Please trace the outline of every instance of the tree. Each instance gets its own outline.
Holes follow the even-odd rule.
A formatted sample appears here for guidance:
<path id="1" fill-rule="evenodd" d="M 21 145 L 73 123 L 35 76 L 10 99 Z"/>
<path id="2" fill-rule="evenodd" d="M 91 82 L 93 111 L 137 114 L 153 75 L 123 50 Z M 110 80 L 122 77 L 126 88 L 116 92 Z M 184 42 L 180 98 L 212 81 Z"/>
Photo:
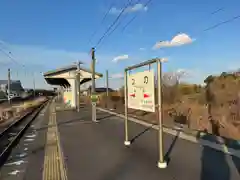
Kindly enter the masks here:
<path id="1" fill-rule="evenodd" d="M 124 94 L 124 86 L 120 87 L 122 88 L 118 88 L 120 89 L 118 90 L 120 94 L 120 96 L 122 96 L 123 98 Z"/>
<path id="2" fill-rule="evenodd" d="M 199 92 L 199 88 L 198 85 L 194 84 L 193 88 L 195 93 L 198 93 Z"/>
<path id="3" fill-rule="evenodd" d="M 214 77 L 211 75 L 209 75 L 204 81 L 204 83 L 208 84 L 207 85 L 213 82 L 214 81 Z"/>
<path id="4" fill-rule="evenodd" d="M 7 98 L 5 93 L 2 91 L 0 91 L 0 99 L 6 99 Z"/>
<path id="5" fill-rule="evenodd" d="M 228 74 L 226 72 L 222 72 L 220 76 L 221 77 L 226 78 Z"/>

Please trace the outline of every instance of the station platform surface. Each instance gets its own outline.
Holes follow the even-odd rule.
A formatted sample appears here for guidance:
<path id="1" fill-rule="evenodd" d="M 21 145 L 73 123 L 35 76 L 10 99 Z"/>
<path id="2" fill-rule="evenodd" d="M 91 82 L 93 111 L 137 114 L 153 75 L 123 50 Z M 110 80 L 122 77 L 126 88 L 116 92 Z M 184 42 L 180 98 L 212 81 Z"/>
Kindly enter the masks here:
<path id="1" fill-rule="evenodd" d="M 129 134 L 132 144 L 128 147 L 124 146 L 124 121 L 120 118 L 105 112 L 97 111 L 97 115 L 98 123 L 91 121 L 91 109 L 87 107 L 82 107 L 79 112 L 72 110 L 53 110 L 55 105 L 47 107 L 41 115 L 35 120 L 33 124 L 19 144 L 13 151 L 7 163 L 1 170 L 0 180 L 39 180 L 46 179 L 53 180 L 57 179 L 82 180 L 148 180 L 208 180 L 212 179 L 223 180 L 236 180 L 240 179 L 240 159 L 236 158 L 213 149 L 199 144 L 190 142 L 168 134 L 164 134 L 164 147 L 165 153 L 169 160 L 168 168 L 164 169 L 157 168 L 158 154 L 158 140 L 157 131 L 129 121 Z"/>

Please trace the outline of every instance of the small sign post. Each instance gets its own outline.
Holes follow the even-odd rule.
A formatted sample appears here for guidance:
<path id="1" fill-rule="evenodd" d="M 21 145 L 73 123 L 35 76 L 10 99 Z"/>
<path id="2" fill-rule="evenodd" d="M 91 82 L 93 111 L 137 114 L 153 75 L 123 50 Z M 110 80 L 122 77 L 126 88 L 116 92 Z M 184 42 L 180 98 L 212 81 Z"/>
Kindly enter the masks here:
<path id="1" fill-rule="evenodd" d="M 98 99 L 98 95 L 94 94 L 92 94 L 90 98 L 91 98 L 91 102 L 93 110 L 94 109 L 96 109 L 96 105 L 98 101 L 99 97 Z M 96 113 L 92 113 L 92 117 L 94 122 L 98 122 L 96 119 Z"/>
<path id="2" fill-rule="evenodd" d="M 94 95 L 91 95 L 91 102 L 96 104 L 96 103 L 98 100 L 98 96 L 96 94 L 92 94 Z"/>
<path id="3" fill-rule="evenodd" d="M 158 100 L 157 109 L 159 125 L 158 133 L 159 151 L 159 159 L 157 164 L 159 168 L 166 168 L 167 164 L 164 158 L 163 145 L 164 147 L 163 138 L 163 121 L 162 98 L 162 80 L 161 82 L 162 75 L 161 62 L 165 61 L 165 59 L 151 59 L 153 60 L 146 61 L 136 65 L 126 68 L 124 74 L 125 82 L 124 80 L 125 96 L 125 139 L 124 144 L 128 147 L 131 143 L 128 138 L 128 108 L 136 109 L 151 112 L 155 112 L 155 89 L 154 72 L 150 66 L 155 63 L 157 64 L 157 96 Z M 135 74 L 129 75 L 129 71 L 141 67 L 146 66 L 147 64 L 149 67 L 149 71 L 140 72 Z"/>

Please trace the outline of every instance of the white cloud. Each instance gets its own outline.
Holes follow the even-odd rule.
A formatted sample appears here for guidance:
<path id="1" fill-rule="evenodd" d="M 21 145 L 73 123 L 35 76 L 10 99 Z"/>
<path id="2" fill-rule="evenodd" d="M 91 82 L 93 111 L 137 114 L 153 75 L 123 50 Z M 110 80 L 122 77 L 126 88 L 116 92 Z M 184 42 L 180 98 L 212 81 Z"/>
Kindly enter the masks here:
<path id="1" fill-rule="evenodd" d="M 126 11 L 129 12 L 143 11 L 147 11 L 148 9 L 147 5 L 146 8 L 143 4 L 139 3 L 137 4 L 136 4 L 127 8 Z"/>
<path id="2" fill-rule="evenodd" d="M 184 33 L 181 33 L 173 37 L 171 41 L 160 41 L 156 43 L 153 47 L 153 49 L 157 49 L 165 47 L 168 47 L 179 46 L 192 43 L 194 40 L 188 35 Z"/>
<path id="3" fill-rule="evenodd" d="M 129 58 L 129 56 L 127 55 L 123 55 L 115 57 L 112 61 L 115 62 L 117 62 L 121 60 L 125 60 Z"/>
<path id="4" fill-rule="evenodd" d="M 139 48 L 140 51 L 142 51 L 146 50 L 146 48 Z"/>
<path id="5" fill-rule="evenodd" d="M 121 73 L 115 73 L 117 74 L 112 74 L 110 77 L 113 79 L 123 78 L 125 76 Z"/>
<path id="6" fill-rule="evenodd" d="M 148 9 L 148 7 L 143 5 L 144 4 L 138 3 L 137 4 L 130 6 L 129 6 L 125 9 L 123 13 L 130 13 L 140 11 L 147 11 Z M 114 7 L 113 6 L 110 10 L 110 13 L 113 14 L 119 14 L 123 9 L 118 8 Z"/>
<path id="7" fill-rule="evenodd" d="M 116 7 L 112 7 L 110 10 L 110 13 L 113 14 L 118 14 L 123 10 L 121 9 L 117 9 Z"/>

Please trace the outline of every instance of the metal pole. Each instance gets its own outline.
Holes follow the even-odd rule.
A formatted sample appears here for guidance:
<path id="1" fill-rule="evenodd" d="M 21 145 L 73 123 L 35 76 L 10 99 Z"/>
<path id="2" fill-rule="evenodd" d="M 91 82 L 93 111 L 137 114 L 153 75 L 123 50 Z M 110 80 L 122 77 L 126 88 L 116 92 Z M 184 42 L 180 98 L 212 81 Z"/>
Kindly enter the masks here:
<path id="1" fill-rule="evenodd" d="M 78 93 L 77 100 L 77 110 L 79 113 L 80 109 L 80 61 L 78 61 L 77 68 L 77 79 L 76 77 L 77 81 L 77 89 Z"/>
<path id="2" fill-rule="evenodd" d="M 165 168 L 167 167 L 167 163 L 164 161 L 164 157 L 163 136 L 163 127 L 162 116 L 163 118 L 162 109 L 162 84 L 161 80 L 162 74 L 161 60 L 159 59 L 157 62 L 157 73 L 158 91 L 158 111 L 159 129 L 158 133 L 159 137 L 159 156 L 158 167 L 161 168 Z"/>
<path id="3" fill-rule="evenodd" d="M 91 92 L 92 90 L 92 95 L 95 95 L 95 65 L 96 61 L 95 56 L 95 48 L 92 48 L 92 52 L 91 50 L 92 54 L 92 85 Z M 97 122 L 96 117 L 96 102 L 92 102 L 92 121 Z"/>
<path id="4" fill-rule="evenodd" d="M 109 98 L 109 81 L 108 70 L 106 70 L 106 90 L 107 102 L 107 106 L 108 108 Z"/>
<path id="5" fill-rule="evenodd" d="M 33 86 L 34 90 L 33 95 L 35 98 L 35 80 L 34 71 L 33 74 Z"/>
<path id="6" fill-rule="evenodd" d="M 127 77 L 128 79 L 127 75 L 128 77 L 128 71 L 125 71 L 124 76 L 124 88 L 125 104 L 125 139 L 124 143 L 127 147 L 128 146 L 132 143 L 128 140 L 128 85 L 127 80 L 128 82 Z"/>
<path id="7" fill-rule="evenodd" d="M 10 84 L 11 78 L 11 72 L 9 67 L 8 72 L 8 92 L 7 90 L 8 95 L 8 99 L 9 105 L 11 102 L 10 96 L 11 90 L 11 82 Z"/>
<path id="8" fill-rule="evenodd" d="M 79 109 L 80 109 L 81 95 L 81 72 L 80 74 L 81 69 L 80 68 L 81 63 L 79 60 L 78 64 L 79 68 Z"/>

